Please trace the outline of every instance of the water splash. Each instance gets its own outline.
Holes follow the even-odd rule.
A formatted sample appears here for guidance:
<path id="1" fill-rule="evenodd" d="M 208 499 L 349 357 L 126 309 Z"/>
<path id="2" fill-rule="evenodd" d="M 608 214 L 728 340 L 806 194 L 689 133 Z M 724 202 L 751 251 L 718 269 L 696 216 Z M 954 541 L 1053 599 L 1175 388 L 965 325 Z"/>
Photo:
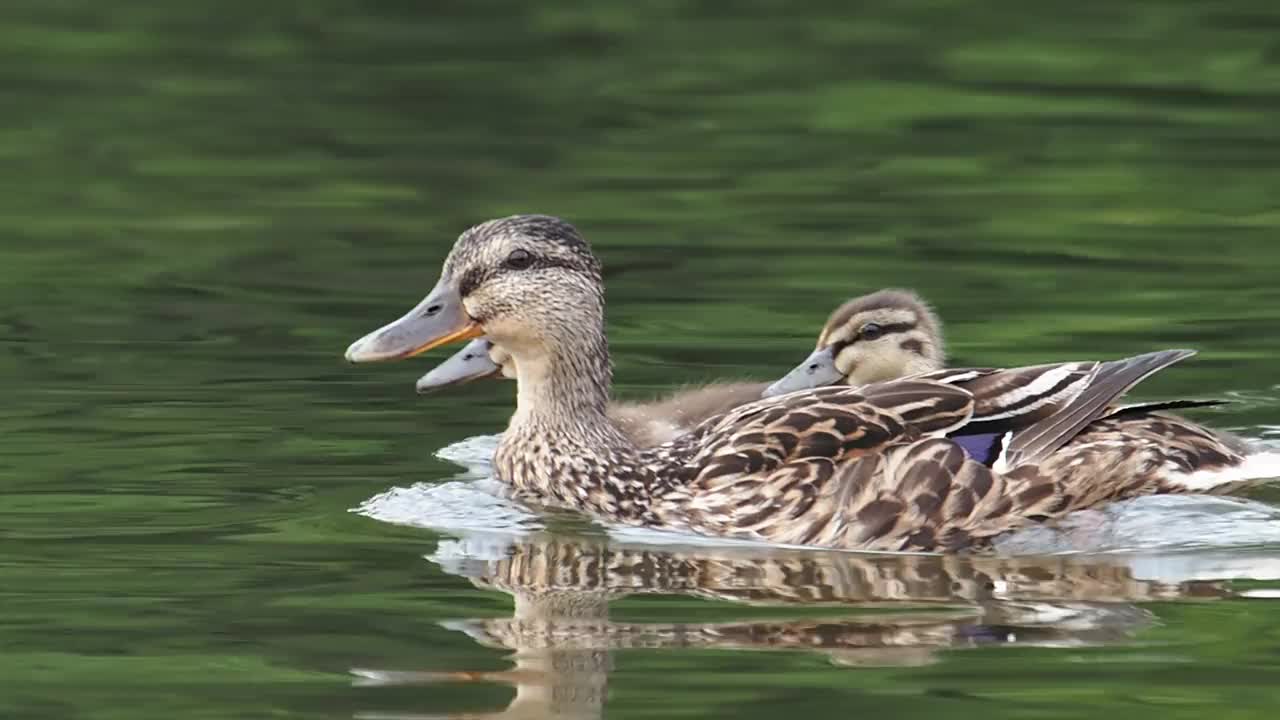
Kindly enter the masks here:
<path id="1" fill-rule="evenodd" d="M 1036 554 L 1074 552 L 1124 552 L 1185 550 L 1234 547 L 1280 545 L 1280 509 L 1246 498 L 1191 495 L 1155 495 L 1111 503 L 1101 508 L 1075 512 L 1050 525 L 1031 527 L 1008 535 L 997 542 L 997 551 L 1007 554 Z"/>

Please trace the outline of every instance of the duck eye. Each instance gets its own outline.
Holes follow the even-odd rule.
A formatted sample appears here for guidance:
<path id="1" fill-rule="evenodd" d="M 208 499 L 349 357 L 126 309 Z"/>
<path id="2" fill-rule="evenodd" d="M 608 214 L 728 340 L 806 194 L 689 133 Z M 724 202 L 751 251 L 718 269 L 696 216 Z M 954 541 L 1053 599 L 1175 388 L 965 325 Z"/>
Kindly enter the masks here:
<path id="1" fill-rule="evenodd" d="M 526 269 L 532 265 L 534 259 L 531 253 L 522 249 L 515 249 L 509 254 L 504 262 L 505 266 L 511 269 L 518 270 Z"/>
<path id="2" fill-rule="evenodd" d="M 874 323 L 868 323 L 863 325 L 859 333 L 859 339 L 864 340 L 875 340 L 882 336 L 884 331 L 881 325 Z"/>

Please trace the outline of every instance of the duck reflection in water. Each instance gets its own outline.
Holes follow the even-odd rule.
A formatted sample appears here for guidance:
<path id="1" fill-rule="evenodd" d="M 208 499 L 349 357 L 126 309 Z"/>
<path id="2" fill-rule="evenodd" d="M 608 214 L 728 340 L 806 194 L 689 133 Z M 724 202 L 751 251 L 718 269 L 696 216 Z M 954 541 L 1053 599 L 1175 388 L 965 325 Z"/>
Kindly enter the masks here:
<path id="1" fill-rule="evenodd" d="M 1094 559 L 873 555 L 728 546 L 715 548 L 622 546 L 604 539 L 533 536 L 494 551 L 474 552 L 468 540 L 444 541 L 429 559 L 478 587 L 511 594 L 515 613 L 509 618 L 469 619 L 446 624 L 487 647 L 511 651 L 514 669 L 495 672 L 417 672 L 398 670 L 353 669 L 361 686 L 391 686 L 461 682 L 501 683 L 515 687 L 515 697 L 502 712 L 448 717 L 602 718 L 615 649 L 810 650 L 841 666 L 919 666 L 937 661 L 937 651 L 992 646 L 1073 647 L 1127 642 L 1155 620 L 1149 612 L 1132 603 L 1184 599 L 1209 600 L 1232 595 L 1224 581 L 1163 582 L 1138 579 L 1123 562 Z M 609 602 L 636 594 L 673 594 L 777 608 L 773 618 L 718 622 L 650 622 L 610 620 Z M 911 612 L 858 612 L 879 606 L 922 608 Z M 365 718 L 446 717 L 437 715 L 361 714 Z M 816 616 L 815 606 L 831 611 Z"/>

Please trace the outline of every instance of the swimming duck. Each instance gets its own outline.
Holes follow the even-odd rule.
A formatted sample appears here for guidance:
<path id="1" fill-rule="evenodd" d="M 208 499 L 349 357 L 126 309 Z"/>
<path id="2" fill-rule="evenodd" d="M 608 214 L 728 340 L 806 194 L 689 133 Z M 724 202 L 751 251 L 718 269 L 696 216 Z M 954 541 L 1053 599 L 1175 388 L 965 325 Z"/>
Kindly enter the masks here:
<path id="1" fill-rule="evenodd" d="M 1115 446 L 1111 425 L 1164 408 L 1160 404 L 1112 410 L 1111 403 L 1147 376 L 1193 354 L 1184 350 L 1168 350 L 1110 362 L 1076 362 L 1001 370 L 948 370 L 860 387 L 825 386 L 764 398 L 709 419 L 670 442 L 651 448 L 638 448 L 606 414 L 612 372 L 604 329 L 604 295 L 600 263 L 577 230 L 562 219 L 539 215 L 520 215 L 485 222 L 462 233 L 446 260 L 438 284 L 410 313 L 354 342 L 345 354 L 352 363 L 403 358 L 446 343 L 487 336 L 513 355 L 517 374 L 517 407 L 495 455 L 495 473 L 519 495 L 544 504 L 572 509 L 609 522 L 784 544 L 853 549 L 946 551 L 984 548 L 995 537 L 1014 528 L 1108 500 L 1151 493 L 1202 490 L 1200 479 L 1240 463 L 1238 456 L 1171 454 L 1155 428 Z"/>
<path id="2" fill-rule="evenodd" d="M 859 358 L 842 378 L 844 384 L 859 385 L 939 369 L 945 364 L 941 325 L 935 313 L 919 295 L 907 290 L 888 289 L 855 298 L 836 309 L 819 337 L 819 347 L 825 344 L 829 335 L 848 324 L 878 323 L 884 328 L 883 337 L 866 335 L 858 348 Z M 760 397 L 769 384 L 750 382 L 719 382 L 677 391 L 651 402 L 612 402 L 607 413 L 638 446 L 646 447 L 664 443 L 707 419 Z M 517 378 L 516 364 L 510 353 L 487 337 L 476 338 L 416 381 L 417 392 L 428 393 L 447 386 L 487 378 Z"/>

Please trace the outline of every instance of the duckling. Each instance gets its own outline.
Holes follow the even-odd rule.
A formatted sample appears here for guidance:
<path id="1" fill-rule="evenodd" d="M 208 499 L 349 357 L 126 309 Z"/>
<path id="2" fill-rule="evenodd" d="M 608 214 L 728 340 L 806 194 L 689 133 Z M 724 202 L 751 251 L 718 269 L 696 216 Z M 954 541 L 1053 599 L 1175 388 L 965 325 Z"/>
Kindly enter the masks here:
<path id="1" fill-rule="evenodd" d="M 852 385 L 863 385 L 943 369 L 946 361 L 941 321 L 931 307 L 916 292 L 900 289 L 886 289 L 849 300 L 832 312 L 819 334 L 816 348 L 833 348 L 833 353 L 840 354 L 843 382 Z"/>
<path id="2" fill-rule="evenodd" d="M 756 400 L 706 420 L 668 443 L 639 448 L 607 414 L 612 372 L 604 325 L 605 304 L 601 265 L 583 236 L 565 220 L 545 215 L 518 215 L 482 223 L 462 233 L 446 259 L 437 286 L 408 314 L 354 342 L 345 353 L 351 363 L 404 358 L 443 344 L 486 335 L 513 355 L 517 377 L 517 406 L 495 454 L 495 474 L 519 496 L 551 506 L 573 509 L 605 522 L 783 544 L 849 549 L 951 551 L 982 549 L 1009 530 L 1112 499 L 1192 489 L 1201 473 L 1216 472 L 1240 457 L 1172 454 L 1156 432 L 1128 437 L 1123 445 L 1098 441 L 1062 450 L 1080 434 L 1123 413 L 1143 414 L 1142 407 L 1109 414 L 1111 403 L 1144 378 L 1194 353 L 1173 349 L 1110 362 L 1073 362 L 1003 370 L 950 370 L 858 387 L 824 386 Z M 987 438 L 973 451 L 956 440 L 966 436 Z"/>
<path id="3" fill-rule="evenodd" d="M 789 373 L 766 389 L 765 396 L 784 394 L 790 390 L 836 384 L 860 385 L 941 370 L 946 362 L 941 323 L 936 314 L 920 296 L 909 290 L 887 289 L 849 300 L 831 313 L 819 334 L 814 353 Z"/>

